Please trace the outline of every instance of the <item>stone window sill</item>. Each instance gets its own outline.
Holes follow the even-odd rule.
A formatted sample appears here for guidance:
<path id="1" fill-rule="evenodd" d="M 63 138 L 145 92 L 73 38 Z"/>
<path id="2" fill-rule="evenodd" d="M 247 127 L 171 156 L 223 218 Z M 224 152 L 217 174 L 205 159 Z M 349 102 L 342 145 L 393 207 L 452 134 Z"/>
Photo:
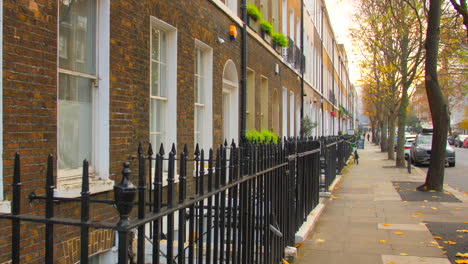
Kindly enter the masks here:
<path id="1" fill-rule="evenodd" d="M 81 196 L 81 186 L 82 188 L 81 180 L 75 181 L 70 181 L 62 182 L 58 181 L 57 187 L 54 191 L 54 196 L 57 197 L 72 198 L 76 198 Z M 113 190 L 114 184 L 114 180 L 104 179 L 90 179 L 89 185 L 90 193 L 93 194 L 109 191 Z"/>
<path id="2" fill-rule="evenodd" d="M 11 213 L 11 205 L 10 201 L 0 201 L 0 213 Z"/>

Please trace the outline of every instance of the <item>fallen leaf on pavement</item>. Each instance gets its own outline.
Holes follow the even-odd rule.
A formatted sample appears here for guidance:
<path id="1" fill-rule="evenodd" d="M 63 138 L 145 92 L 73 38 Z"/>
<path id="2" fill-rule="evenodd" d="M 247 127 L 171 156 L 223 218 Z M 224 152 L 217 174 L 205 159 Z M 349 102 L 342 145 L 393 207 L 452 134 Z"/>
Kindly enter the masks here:
<path id="1" fill-rule="evenodd" d="M 408 256 L 408 254 L 406 253 L 400 253 L 401 256 Z"/>
<path id="2" fill-rule="evenodd" d="M 394 232 L 394 234 L 399 235 L 404 235 L 404 233 L 402 232 Z"/>
<path id="3" fill-rule="evenodd" d="M 444 243 L 452 245 L 457 244 L 457 242 L 451 241 L 444 241 Z"/>
<path id="4" fill-rule="evenodd" d="M 466 260 L 455 260 L 456 263 L 461 264 L 468 264 L 468 259 Z"/>
<path id="5" fill-rule="evenodd" d="M 445 247 L 443 246 L 438 246 L 439 249 L 443 249 Z"/>
<path id="6" fill-rule="evenodd" d="M 383 226 L 390 226 L 390 224 L 383 224 Z"/>
<path id="7" fill-rule="evenodd" d="M 455 232 L 462 233 L 468 233 L 468 230 L 458 230 Z"/>
<path id="8" fill-rule="evenodd" d="M 384 243 L 388 242 L 386 241 L 388 240 L 379 240 L 379 242 Z"/>
<path id="9" fill-rule="evenodd" d="M 418 224 L 420 225 L 427 225 L 427 223 L 425 223 L 421 222 L 421 223 Z"/>
<path id="10" fill-rule="evenodd" d="M 462 253 L 458 252 L 458 254 L 457 252 L 455 256 L 457 257 L 468 258 L 468 253 Z"/>
<path id="11" fill-rule="evenodd" d="M 298 248 L 303 244 L 301 243 L 296 243 L 295 246 L 297 248 Z"/>
<path id="12" fill-rule="evenodd" d="M 331 194 L 331 198 L 334 199 L 339 199 L 339 197 L 332 195 Z"/>
<path id="13" fill-rule="evenodd" d="M 431 207 L 431 209 L 435 210 L 439 209 L 436 207 Z"/>
<path id="14" fill-rule="evenodd" d="M 419 217 L 419 215 L 411 215 L 411 217 L 415 218 Z"/>
<path id="15" fill-rule="evenodd" d="M 325 242 L 325 240 L 321 239 L 316 239 L 316 242 Z"/>
<path id="16" fill-rule="evenodd" d="M 424 213 L 417 212 L 419 213 L 415 213 L 418 215 L 422 215 Z"/>
<path id="17" fill-rule="evenodd" d="M 435 239 L 443 239 L 439 236 L 434 236 Z"/>

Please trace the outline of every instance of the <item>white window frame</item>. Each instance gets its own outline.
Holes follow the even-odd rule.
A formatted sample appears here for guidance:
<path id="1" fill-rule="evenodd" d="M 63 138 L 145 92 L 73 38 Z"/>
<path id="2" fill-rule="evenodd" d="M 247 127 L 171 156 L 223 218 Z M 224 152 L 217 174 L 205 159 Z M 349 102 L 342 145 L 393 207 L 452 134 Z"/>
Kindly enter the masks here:
<path id="1" fill-rule="evenodd" d="M 238 5 L 237 0 L 226 0 L 226 5 L 237 17 L 238 13 Z"/>
<path id="2" fill-rule="evenodd" d="M 166 90 L 166 96 L 167 100 L 166 107 L 166 113 L 165 120 L 177 120 L 177 46 L 177 28 L 151 15 L 150 20 L 150 32 L 152 32 L 152 27 L 156 27 L 160 30 L 165 31 L 166 34 L 167 56 L 166 86 L 172 88 Z M 166 158 L 173 144 L 177 145 L 177 122 L 165 122 L 165 138 L 163 143 L 166 154 Z M 167 172 L 164 172 L 162 182 L 163 186 L 167 186 Z M 150 64 L 150 84 L 151 82 L 151 53 L 148 61 Z M 148 101 L 151 97 L 151 89 L 148 89 Z M 159 146 L 153 146 L 157 153 L 159 150 Z M 149 108 L 148 115 L 151 115 Z M 178 181 L 178 177 L 176 177 L 176 182 Z M 155 175 L 153 171 L 151 175 Z M 150 46 L 150 53 L 152 50 Z M 151 34 L 150 39 L 151 41 Z"/>
<path id="3" fill-rule="evenodd" d="M 195 47 L 202 50 L 203 60 L 202 64 L 204 76 L 204 80 L 202 89 L 204 89 L 204 116 L 204 127 L 200 131 L 202 138 L 202 143 L 199 147 L 204 149 L 206 154 L 213 144 L 213 105 L 212 101 L 213 87 L 213 48 L 195 38 Z M 194 114 L 194 127 L 197 122 L 195 112 Z M 196 75 L 195 71 L 193 75 Z"/>
<path id="4" fill-rule="evenodd" d="M 95 83 L 96 89 L 93 88 L 93 120 L 92 145 L 94 177 L 90 177 L 90 192 L 93 193 L 108 191 L 113 189 L 114 181 L 109 179 L 109 95 L 110 97 L 109 86 L 110 80 L 109 76 L 110 60 L 110 0 L 96 0 L 97 9 L 96 12 L 96 68 Z M 58 169 L 57 178 L 57 187 L 54 191 L 54 196 L 67 197 L 77 197 L 81 195 L 81 179 L 70 181 L 61 181 L 61 173 Z M 60 73 L 72 74 L 76 76 L 92 77 L 58 68 L 57 79 Z M 57 47 L 59 47 L 59 39 L 57 39 Z M 57 61 L 59 58 L 59 54 L 57 54 Z M 57 103 L 58 101 L 58 92 L 57 94 Z"/>
<path id="5" fill-rule="evenodd" d="M 288 114 L 287 116 L 288 108 L 288 89 L 284 87 L 283 86 L 282 95 L 282 137 L 287 137 L 288 133 L 287 135 L 288 130 L 287 128 L 288 126 Z"/>
<path id="6" fill-rule="evenodd" d="M 290 91 L 289 102 L 289 136 L 291 137 L 295 135 L 294 130 L 295 132 L 295 93 L 292 91 Z"/>

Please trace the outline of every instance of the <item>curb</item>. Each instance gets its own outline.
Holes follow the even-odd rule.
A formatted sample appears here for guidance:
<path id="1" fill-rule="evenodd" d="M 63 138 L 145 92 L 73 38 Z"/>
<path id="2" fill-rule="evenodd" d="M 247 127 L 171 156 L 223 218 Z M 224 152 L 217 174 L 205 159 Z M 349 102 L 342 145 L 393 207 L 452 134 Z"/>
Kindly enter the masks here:
<path id="1" fill-rule="evenodd" d="M 325 201 L 321 202 L 316 206 L 308 216 L 306 220 L 302 225 L 295 235 L 295 243 L 301 243 L 305 241 L 307 237 L 313 230 L 320 216 L 325 208 L 325 204 L 323 202 L 326 202 L 327 199 Z M 335 187 L 341 179 L 342 177 L 341 175 L 337 175 L 337 176 L 330 186 L 328 190 L 334 190 Z M 320 197 L 325 199 L 325 197 L 328 198 L 331 197 L 331 192 L 321 192 Z"/>

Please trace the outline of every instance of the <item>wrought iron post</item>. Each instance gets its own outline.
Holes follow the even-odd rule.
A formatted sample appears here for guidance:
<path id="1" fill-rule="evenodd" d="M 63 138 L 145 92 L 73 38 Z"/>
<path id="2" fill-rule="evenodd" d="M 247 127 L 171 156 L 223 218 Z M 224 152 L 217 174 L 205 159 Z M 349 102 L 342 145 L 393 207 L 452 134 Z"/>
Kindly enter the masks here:
<path id="1" fill-rule="evenodd" d="M 20 155 L 18 152 L 15 154 L 13 182 L 12 186 L 13 190 L 12 209 L 12 215 L 20 215 L 20 197 L 21 193 L 20 170 Z M 13 264 L 18 264 L 20 259 L 20 220 L 14 219 L 12 222 L 12 256 L 11 256 Z"/>
<path id="2" fill-rule="evenodd" d="M 85 223 L 89 221 L 89 198 L 90 194 L 89 189 L 89 172 L 88 170 L 89 164 L 86 158 L 83 162 L 82 186 L 81 197 L 81 223 Z M 89 236 L 88 232 L 89 228 L 85 225 L 81 225 L 81 241 L 80 262 L 84 264 L 88 264 L 88 246 Z"/>
<path id="3" fill-rule="evenodd" d="M 126 264 L 128 261 L 128 234 L 129 230 L 126 229 L 129 219 L 129 215 L 132 210 L 133 206 L 133 202 L 135 198 L 137 190 L 135 186 L 132 184 L 128 178 L 131 172 L 129 162 L 124 162 L 123 166 L 122 175 L 122 180 L 119 185 L 114 186 L 114 197 L 116 206 L 119 213 L 120 219 L 118 226 L 119 249 L 118 258 L 118 264 Z"/>

